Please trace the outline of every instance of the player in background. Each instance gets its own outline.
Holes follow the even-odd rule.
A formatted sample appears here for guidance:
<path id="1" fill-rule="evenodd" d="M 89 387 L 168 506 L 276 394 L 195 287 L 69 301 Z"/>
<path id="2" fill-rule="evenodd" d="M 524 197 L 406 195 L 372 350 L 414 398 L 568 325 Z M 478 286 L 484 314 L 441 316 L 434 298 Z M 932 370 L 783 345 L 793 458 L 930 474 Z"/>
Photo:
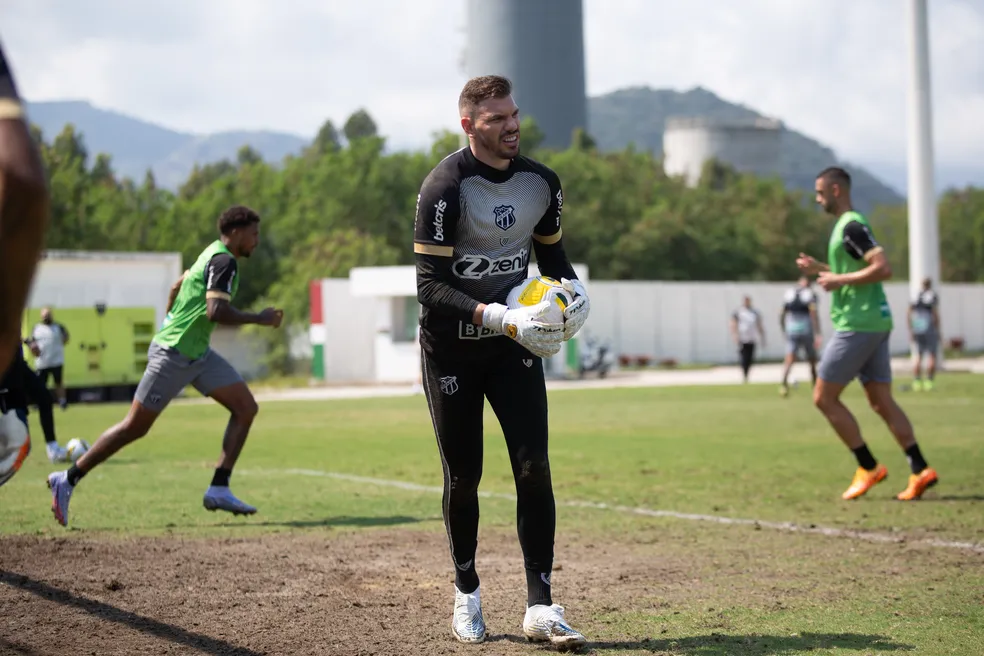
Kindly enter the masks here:
<path id="1" fill-rule="evenodd" d="M 68 470 L 50 474 L 47 481 L 52 493 L 52 511 L 59 524 L 67 525 L 69 500 L 80 479 L 125 446 L 146 434 L 170 401 L 189 385 L 223 405 L 231 414 L 222 443 L 222 453 L 202 503 L 207 510 L 222 510 L 237 514 L 253 514 L 257 509 L 236 498 L 229 489 L 230 476 L 259 408 L 246 383 L 227 361 L 209 347 L 210 338 L 216 324 L 231 325 L 255 324 L 280 327 L 283 311 L 270 307 L 257 314 L 240 311 L 231 305 L 239 286 L 237 258 L 249 257 L 259 242 L 259 215 L 248 207 L 234 206 L 222 213 L 218 220 L 219 239 L 209 245 L 171 289 L 166 318 L 148 350 L 148 363 L 127 416 L 123 421 L 105 431 L 86 453 Z"/>
<path id="2" fill-rule="evenodd" d="M 855 377 L 859 377 L 871 407 L 884 421 L 905 453 L 912 471 L 906 489 L 897 495 L 898 500 L 915 500 L 938 481 L 936 472 L 928 466 L 917 442 L 909 419 L 893 398 L 889 338 L 893 325 L 893 318 L 881 283 L 891 277 L 891 268 L 883 248 L 876 242 L 867 219 L 853 209 L 850 196 L 851 178 L 842 168 L 832 167 L 819 173 L 815 184 L 817 204 L 837 219 L 828 246 L 828 265 L 800 252 L 796 265 L 806 275 L 818 275 L 818 284 L 831 294 L 831 317 L 835 331 L 823 354 L 814 391 L 814 401 L 846 446 L 853 452 L 859 465 L 850 486 L 842 495 L 842 499 L 856 499 L 887 477 L 887 468 L 875 459 L 862 437 L 858 422 L 841 400 L 842 392 Z"/>
<path id="3" fill-rule="evenodd" d="M 422 377 L 444 472 L 443 512 L 455 574 L 455 598 L 451 633 L 463 643 L 480 643 L 486 636 L 476 559 L 479 512 L 478 488 L 482 473 L 484 403 L 487 398 L 503 430 L 516 484 L 518 535 L 524 558 L 528 596 L 522 632 L 531 640 L 571 646 L 585 642 L 584 637 L 565 623 L 563 607 L 553 604 L 551 585 L 556 517 L 547 447 L 548 411 L 542 358 L 552 356 L 579 330 L 590 311 L 586 291 L 575 275 L 563 248 L 561 222 L 563 195 L 558 175 L 542 164 L 520 155 L 519 109 L 513 99 L 511 81 L 497 75 L 469 79 L 459 97 L 460 122 L 470 145 L 446 157 L 424 180 L 418 197 L 414 242 L 421 321 Z M 509 290 L 526 279 L 532 248 L 541 274 L 563 281 L 571 301 L 562 324 L 542 321 L 548 303 L 511 310 L 505 304 Z"/>
<path id="4" fill-rule="evenodd" d="M 21 330 L 22 316 L 43 245 L 44 234 L 48 220 L 48 191 L 40 155 L 28 129 L 11 70 L 0 45 L 0 483 L 10 480 L 19 469 L 30 448 L 30 440 L 22 441 L 26 429 L 26 397 L 17 380 L 19 376 L 14 359 L 22 360 Z"/>
<path id="5" fill-rule="evenodd" d="M 48 194 L 44 171 L 38 151 L 29 132 L 10 68 L 0 47 L 0 372 L 4 372 L 11 363 L 16 349 L 21 348 L 21 327 L 22 315 L 43 245 L 44 232 L 48 221 Z"/>
<path id="6" fill-rule="evenodd" d="M 24 359 L 22 351 L 18 351 L 9 370 L 11 376 L 17 376 L 19 388 L 23 390 L 29 404 L 32 403 L 37 407 L 39 419 L 46 444 L 46 453 L 50 463 L 65 462 L 68 458 L 66 449 L 58 444 L 56 436 L 52 397 L 40 376 L 34 371 Z M 29 347 L 31 342 L 28 338 L 25 342 Z M 25 406 L 25 418 L 29 415 Z"/>
<path id="7" fill-rule="evenodd" d="M 936 370 L 936 361 L 940 338 L 939 299 L 937 293 L 932 288 L 932 279 L 926 278 L 923 282 L 921 291 L 909 307 L 907 317 L 911 342 L 916 345 L 917 355 L 914 367 L 913 391 L 925 390 L 929 391 L 933 389 Z M 926 360 L 926 380 L 922 381 L 921 372 L 924 356 Z"/>
<path id="8" fill-rule="evenodd" d="M 821 341 L 821 334 L 817 308 L 817 300 L 808 276 L 800 276 L 797 287 L 786 291 L 783 308 L 780 315 L 780 327 L 786 339 L 786 352 L 780 394 L 784 397 L 789 396 L 788 380 L 790 371 L 801 349 L 810 366 L 811 380 L 815 386 L 817 378 L 816 372 L 817 354 Z"/>
<path id="9" fill-rule="evenodd" d="M 64 325 L 54 320 L 51 308 L 46 307 L 41 309 L 41 321 L 34 326 L 28 344 L 36 358 L 35 364 L 38 376 L 46 388 L 49 376 L 54 380 L 59 405 L 63 410 L 67 408 L 66 395 L 63 378 L 65 347 L 69 340 L 69 332 Z"/>
<path id="10" fill-rule="evenodd" d="M 740 362 L 743 374 L 743 383 L 748 383 L 750 370 L 754 360 L 757 343 L 760 339 L 763 349 L 765 345 L 765 334 L 760 313 L 752 307 L 752 298 L 746 295 L 743 299 L 743 304 L 733 312 L 730 323 L 731 332 L 739 351 Z"/>

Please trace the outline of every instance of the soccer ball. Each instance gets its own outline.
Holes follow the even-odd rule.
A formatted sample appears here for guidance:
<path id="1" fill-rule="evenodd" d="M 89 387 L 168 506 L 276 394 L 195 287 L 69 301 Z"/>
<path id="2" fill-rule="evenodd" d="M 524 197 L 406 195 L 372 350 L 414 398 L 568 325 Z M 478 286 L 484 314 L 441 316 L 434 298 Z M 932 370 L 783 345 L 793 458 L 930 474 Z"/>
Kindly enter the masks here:
<path id="1" fill-rule="evenodd" d="M 79 438 L 73 438 L 66 444 L 66 450 L 69 460 L 74 463 L 89 450 L 90 446 L 86 440 Z"/>
<path id="2" fill-rule="evenodd" d="M 536 276 L 527 279 L 512 289 L 507 296 L 507 307 L 514 309 L 519 307 L 536 305 L 545 300 L 550 301 L 550 308 L 541 320 L 547 323 L 563 323 L 565 310 L 572 300 L 568 291 L 564 289 L 560 281 L 546 276 Z"/>
<path id="3" fill-rule="evenodd" d="M 0 415 L 0 486 L 12 478 L 20 468 L 30 451 L 30 439 L 27 425 L 18 415 L 15 410 L 11 410 Z"/>

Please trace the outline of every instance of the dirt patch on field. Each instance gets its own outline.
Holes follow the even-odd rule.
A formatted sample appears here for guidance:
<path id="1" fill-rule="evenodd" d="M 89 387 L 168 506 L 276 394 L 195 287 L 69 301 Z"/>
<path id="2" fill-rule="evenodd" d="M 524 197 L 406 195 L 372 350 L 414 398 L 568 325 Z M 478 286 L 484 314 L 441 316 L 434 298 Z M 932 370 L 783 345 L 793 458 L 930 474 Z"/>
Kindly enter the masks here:
<path id="1" fill-rule="evenodd" d="M 437 530 L 381 529 L 281 533 L 252 538 L 112 537 L 8 537 L 0 540 L 0 654 L 43 655 L 227 654 L 236 656 L 312 654 L 348 655 L 545 654 L 549 648 L 528 644 L 521 635 L 526 585 L 515 530 L 483 529 L 478 550 L 484 608 L 492 639 L 482 647 L 459 645 L 449 636 L 453 581 L 445 536 Z M 753 645 L 762 638 L 731 624 L 720 611 L 728 606 L 783 609 L 811 599 L 814 604 L 832 603 L 847 589 L 877 587 L 913 568 L 938 574 L 942 596 L 944 574 L 975 571 L 982 561 L 979 555 L 948 554 L 899 546 L 857 544 L 850 541 L 708 527 L 696 538 L 688 524 L 641 525 L 629 536 L 580 537 L 569 531 L 558 536 L 555 587 L 556 601 L 568 607 L 568 620 L 591 638 L 605 637 L 582 651 L 600 654 L 782 654 L 838 647 L 910 649 L 907 645 L 891 645 L 884 636 L 795 636 L 761 650 Z M 683 611 L 704 635 L 675 642 L 659 620 L 640 625 L 624 618 L 643 615 L 668 617 Z M 631 635 L 632 626 L 658 635 Z M 857 558 L 857 568 L 843 564 Z"/>
<path id="2" fill-rule="evenodd" d="M 474 653 L 475 648 L 457 644 L 448 637 L 454 586 L 445 538 L 440 533 L 406 529 L 324 534 L 284 534 L 245 539 L 192 539 L 170 538 L 110 539 L 5 538 L 0 543 L 0 653 L 31 655 L 176 654 L 436 654 Z M 644 581 L 685 582 L 685 569 L 654 557 L 650 563 L 631 556 L 625 547 L 578 541 L 563 544 L 564 555 L 557 565 L 564 573 L 563 594 L 558 584 L 558 601 L 568 605 L 570 622 L 603 613 L 639 593 Z M 521 556 L 514 531 L 483 532 L 480 551 L 484 609 L 493 640 L 484 653 L 505 654 L 536 653 L 540 648 L 527 644 L 520 631 L 525 605 L 525 585 Z"/>

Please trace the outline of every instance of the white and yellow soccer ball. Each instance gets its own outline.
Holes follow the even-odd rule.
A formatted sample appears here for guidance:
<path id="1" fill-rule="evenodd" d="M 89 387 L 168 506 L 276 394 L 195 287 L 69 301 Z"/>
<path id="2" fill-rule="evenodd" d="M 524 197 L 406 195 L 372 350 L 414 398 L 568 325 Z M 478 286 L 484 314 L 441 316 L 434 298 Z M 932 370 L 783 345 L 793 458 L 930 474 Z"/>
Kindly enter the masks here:
<path id="1" fill-rule="evenodd" d="M 0 414 L 0 486 L 12 478 L 20 468 L 30 451 L 31 444 L 27 425 L 18 415 L 16 410 L 10 410 L 5 413 Z"/>
<path id="2" fill-rule="evenodd" d="M 560 281 L 543 275 L 528 278 L 509 292 L 506 305 L 511 309 L 536 305 L 544 301 L 550 301 L 550 309 L 540 320 L 546 323 L 564 324 L 564 312 L 572 300 Z"/>
<path id="3" fill-rule="evenodd" d="M 71 438 L 66 445 L 66 450 L 69 460 L 74 463 L 89 450 L 90 446 L 88 442 L 81 438 Z"/>

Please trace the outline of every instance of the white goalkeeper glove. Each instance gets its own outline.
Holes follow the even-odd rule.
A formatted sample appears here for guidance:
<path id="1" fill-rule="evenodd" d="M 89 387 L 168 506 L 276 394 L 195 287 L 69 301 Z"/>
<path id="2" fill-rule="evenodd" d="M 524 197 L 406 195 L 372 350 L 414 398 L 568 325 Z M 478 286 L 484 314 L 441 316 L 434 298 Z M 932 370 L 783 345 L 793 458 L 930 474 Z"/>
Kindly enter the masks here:
<path id="1" fill-rule="evenodd" d="M 578 279 L 570 280 L 562 277 L 561 282 L 565 290 L 572 295 L 573 299 L 564 312 L 564 339 L 569 340 L 579 331 L 587 319 L 590 311 L 590 303 L 584 286 Z"/>
<path id="2" fill-rule="evenodd" d="M 564 335 L 564 326 L 560 323 L 548 323 L 541 319 L 550 308 L 550 301 L 545 301 L 536 305 L 514 309 L 510 309 L 503 304 L 495 303 L 487 305 L 483 314 L 483 325 L 491 330 L 505 335 L 515 340 L 537 357 L 546 358 L 557 354 L 560 350 Z"/>

